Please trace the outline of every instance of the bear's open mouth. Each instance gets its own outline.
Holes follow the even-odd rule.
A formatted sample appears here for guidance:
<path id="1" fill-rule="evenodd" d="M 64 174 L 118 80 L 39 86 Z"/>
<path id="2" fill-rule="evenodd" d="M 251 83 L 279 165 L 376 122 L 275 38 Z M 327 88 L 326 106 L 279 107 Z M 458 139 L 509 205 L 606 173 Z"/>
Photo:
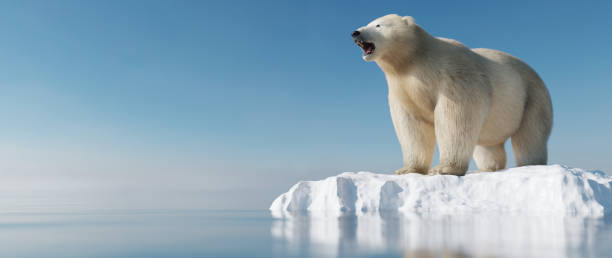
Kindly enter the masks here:
<path id="1" fill-rule="evenodd" d="M 358 46 L 361 47 L 364 52 L 364 55 L 370 55 L 375 50 L 375 46 L 374 43 L 367 42 L 359 40 L 357 40 L 355 41 Z"/>

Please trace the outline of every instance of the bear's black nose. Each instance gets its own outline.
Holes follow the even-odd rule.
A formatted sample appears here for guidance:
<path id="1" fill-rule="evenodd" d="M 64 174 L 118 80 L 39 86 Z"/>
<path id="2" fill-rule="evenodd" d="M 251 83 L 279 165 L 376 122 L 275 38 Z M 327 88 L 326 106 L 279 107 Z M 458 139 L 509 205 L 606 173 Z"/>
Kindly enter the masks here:
<path id="1" fill-rule="evenodd" d="M 359 36 L 360 34 L 360 32 L 358 31 L 353 31 L 355 32 L 351 32 L 353 33 L 351 34 L 353 38 Z"/>

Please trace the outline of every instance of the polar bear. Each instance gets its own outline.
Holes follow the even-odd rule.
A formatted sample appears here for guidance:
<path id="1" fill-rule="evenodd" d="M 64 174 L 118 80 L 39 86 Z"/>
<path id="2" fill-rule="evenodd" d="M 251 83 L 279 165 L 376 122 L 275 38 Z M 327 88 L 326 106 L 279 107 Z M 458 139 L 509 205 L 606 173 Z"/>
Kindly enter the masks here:
<path id="1" fill-rule="evenodd" d="M 547 142 L 552 129 L 553 115 L 551 100 L 547 88 L 536 72 L 520 59 L 500 51 L 482 48 L 470 49 L 455 40 L 431 36 L 409 16 L 403 17 L 392 14 L 377 19 L 353 32 L 352 36 L 356 44 L 362 48 L 364 61 L 375 61 L 384 73 L 388 84 L 390 112 L 403 155 L 404 167 L 397 170 L 396 174 L 408 173 L 465 175 L 472 155 L 480 171 L 496 171 L 504 168 L 506 164 L 505 142 L 510 136 L 517 166 L 547 164 Z M 440 164 L 430 169 L 437 139 L 440 156 Z"/>

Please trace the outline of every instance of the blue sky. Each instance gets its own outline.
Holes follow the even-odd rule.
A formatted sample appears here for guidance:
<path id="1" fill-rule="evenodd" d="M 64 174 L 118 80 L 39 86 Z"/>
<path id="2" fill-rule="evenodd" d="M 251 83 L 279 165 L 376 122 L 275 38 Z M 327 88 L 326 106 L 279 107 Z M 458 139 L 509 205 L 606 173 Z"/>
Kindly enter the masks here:
<path id="1" fill-rule="evenodd" d="M 536 70 L 548 85 L 554 103 L 555 123 L 549 145 L 549 162 L 611 172 L 610 150 L 612 126 L 611 78 L 612 66 L 611 2 L 509 1 L 105 1 L 1 1 L 0 6 L 0 171 L 5 177 L 87 181 L 120 190 L 126 196 L 141 196 L 153 206 L 166 207 L 180 196 L 186 208 L 266 208 L 273 198 L 298 180 L 318 179 L 345 171 L 365 170 L 388 173 L 402 166 L 401 156 L 388 111 L 384 75 L 374 63 L 365 63 L 350 37 L 350 32 L 377 17 L 390 13 L 413 16 L 430 34 L 456 39 L 470 47 L 484 47 L 498 49 L 522 58 Z"/>

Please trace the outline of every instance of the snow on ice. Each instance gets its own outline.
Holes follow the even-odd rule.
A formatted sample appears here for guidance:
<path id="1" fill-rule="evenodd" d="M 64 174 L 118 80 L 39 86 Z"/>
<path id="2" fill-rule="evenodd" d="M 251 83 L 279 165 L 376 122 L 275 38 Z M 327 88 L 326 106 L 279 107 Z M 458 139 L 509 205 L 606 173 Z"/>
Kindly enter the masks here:
<path id="1" fill-rule="evenodd" d="M 289 217 L 298 213 L 306 213 L 313 216 L 337 216 L 348 214 L 357 216 L 379 212 L 389 212 L 431 214 L 481 213 L 488 212 L 547 214 L 563 214 L 593 217 L 600 217 L 612 211 L 612 178 L 599 171 L 590 171 L 558 165 L 531 166 L 512 168 L 497 172 L 469 173 L 464 177 L 438 175 L 434 176 L 415 174 L 395 175 L 366 172 L 347 172 L 318 181 L 303 181 L 296 184 L 274 201 L 270 208 L 273 216 L 280 217 Z"/>

